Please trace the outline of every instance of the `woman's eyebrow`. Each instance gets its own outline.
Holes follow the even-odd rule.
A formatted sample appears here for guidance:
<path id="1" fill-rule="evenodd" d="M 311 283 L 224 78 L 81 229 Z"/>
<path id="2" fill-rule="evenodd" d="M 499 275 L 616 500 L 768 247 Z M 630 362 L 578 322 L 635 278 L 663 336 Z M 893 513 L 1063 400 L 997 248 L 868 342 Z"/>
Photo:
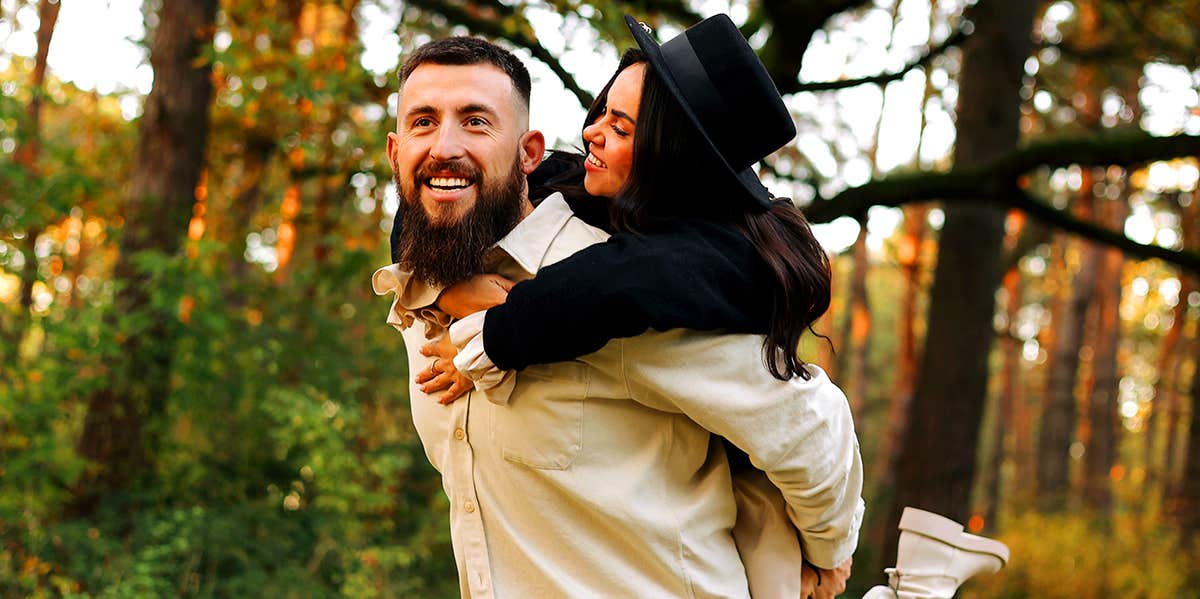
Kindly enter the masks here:
<path id="1" fill-rule="evenodd" d="M 618 117 L 627 120 L 631 124 L 636 125 L 636 119 L 632 117 L 626 113 L 622 111 L 614 109 L 610 109 L 609 112 Z"/>

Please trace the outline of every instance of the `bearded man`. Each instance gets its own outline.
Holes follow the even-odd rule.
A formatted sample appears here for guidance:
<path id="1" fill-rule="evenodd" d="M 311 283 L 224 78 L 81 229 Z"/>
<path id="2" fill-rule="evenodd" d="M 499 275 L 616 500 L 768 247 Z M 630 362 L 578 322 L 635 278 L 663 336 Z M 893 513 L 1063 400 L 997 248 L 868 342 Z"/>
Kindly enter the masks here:
<path id="1" fill-rule="evenodd" d="M 410 381 L 413 422 L 430 462 L 441 473 L 450 508 L 451 536 L 463 597 L 749 597 L 749 584 L 731 533 L 737 514 L 729 469 L 722 443 L 696 421 L 701 419 L 728 431 L 755 463 L 761 463 L 794 512 L 813 511 L 814 502 L 837 507 L 814 515 L 828 526 L 819 542 L 833 555 L 853 550 L 861 517 L 861 461 L 844 396 L 824 376 L 782 382 L 770 376 L 759 359 L 762 337 L 677 330 L 642 335 L 574 361 L 532 366 L 503 386 L 443 406 Z M 394 264 L 377 270 L 372 280 L 376 294 L 397 294 L 387 320 L 403 332 L 411 374 L 426 369 L 434 360 L 421 354 L 422 344 L 444 333 L 450 319 L 434 308 L 440 289 L 469 275 L 488 271 L 519 282 L 609 235 L 576 218 L 559 193 L 532 207 L 526 178 L 541 162 L 545 143 L 541 132 L 528 130 L 530 78 L 522 64 L 507 51 L 477 38 L 451 38 L 425 44 L 408 57 L 401 69 L 396 131 L 388 134 L 388 158 L 395 174 L 402 223 Z M 739 408 L 713 394 L 713 380 L 732 370 L 763 373 L 737 389 L 748 397 Z M 696 364 L 720 364 L 726 372 L 696 372 Z"/>

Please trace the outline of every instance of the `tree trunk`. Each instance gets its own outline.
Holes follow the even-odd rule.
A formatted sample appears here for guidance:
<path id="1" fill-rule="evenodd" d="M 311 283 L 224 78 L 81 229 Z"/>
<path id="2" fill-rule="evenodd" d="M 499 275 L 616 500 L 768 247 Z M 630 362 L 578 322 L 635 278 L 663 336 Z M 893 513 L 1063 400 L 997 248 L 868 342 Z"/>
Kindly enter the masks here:
<path id="1" fill-rule="evenodd" d="M 1088 310 L 1103 269 L 1104 253 L 1099 246 L 1088 241 L 1078 243 L 1079 269 L 1071 284 L 1069 300 L 1056 323 L 1058 341 L 1048 367 L 1048 376 L 1038 450 L 1037 500 L 1042 509 L 1057 510 L 1065 508 L 1070 489 L 1070 450 L 1079 421 L 1079 399 L 1076 393 L 1079 381 L 1081 361 L 1080 355 L 1085 346 Z M 1095 66 L 1082 63 L 1074 68 L 1073 87 L 1082 101 L 1079 105 L 1079 121 L 1086 130 L 1099 129 L 1100 111 Z M 1076 201 L 1076 214 L 1081 220 L 1102 222 L 1093 191 L 1098 169 L 1084 168 L 1081 174 L 1081 184 Z M 1099 15 L 1088 0 L 1077 3 L 1079 14 L 1079 43 L 1088 48 L 1095 44 Z M 1084 419 L 1080 427 L 1080 440 L 1086 443 L 1086 437 L 1090 435 L 1091 419 Z"/>
<path id="2" fill-rule="evenodd" d="M 954 204 L 945 207 L 945 223 L 940 236 L 937 268 L 931 292 L 927 335 L 908 428 L 900 453 L 897 500 L 893 506 L 891 522 L 897 522 L 904 505 L 927 509 L 965 522 L 975 477 L 977 444 L 987 389 L 989 355 L 993 337 L 994 294 L 1000 282 L 1005 210 L 988 205 Z M 982 0 L 968 11 L 977 29 L 964 45 L 957 124 L 956 166 L 984 165 L 1014 149 L 1019 136 L 1019 94 L 1025 61 L 1030 53 L 1034 11 L 1033 0 Z M 884 563 L 893 563 L 898 532 L 894 528 L 884 549 L 890 553 Z"/>
<path id="3" fill-rule="evenodd" d="M 1166 419 L 1164 435 L 1164 452 L 1162 471 L 1164 496 L 1170 501 L 1179 495 L 1180 488 L 1188 483 L 1177 476 L 1180 457 L 1178 449 L 1180 420 L 1184 414 L 1183 397 L 1180 391 L 1183 384 L 1183 374 L 1186 361 L 1181 354 L 1175 361 L 1175 365 L 1170 380 L 1169 395 L 1163 398 L 1165 402 Z M 1181 224 L 1184 246 L 1193 247 L 1200 239 L 1200 206 L 1194 200 L 1191 205 L 1184 207 L 1181 213 Z M 1177 307 L 1178 325 L 1185 327 L 1188 311 L 1188 295 L 1192 292 L 1200 289 L 1200 278 L 1185 272 L 1179 272 L 1181 287 Z M 1193 392 L 1195 388 L 1196 369 L 1200 369 L 1200 361 L 1193 364 Z M 1200 335 L 1191 341 L 1195 345 L 1200 345 Z M 1192 405 L 1193 417 L 1198 405 L 1193 401 Z M 1194 446 L 1185 451 L 1197 451 Z"/>
<path id="4" fill-rule="evenodd" d="M 249 275 L 250 264 L 245 255 L 247 248 L 246 241 L 253 218 L 261 206 L 263 198 L 263 184 L 270 159 L 276 148 L 275 140 L 255 136 L 244 141 L 242 163 L 243 180 L 237 193 L 232 208 L 233 219 L 229 224 L 229 228 L 232 233 L 230 262 L 231 266 L 231 276 L 224 294 L 233 309 L 244 307 L 246 303 L 245 288 Z"/>
<path id="5" fill-rule="evenodd" d="M 40 173 L 39 162 L 41 129 L 40 125 L 49 47 L 52 40 L 61 4 L 50 0 L 40 0 L 38 7 L 39 21 L 34 69 L 30 80 L 31 98 L 26 108 L 29 129 L 24 137 L 24 141 L 14 151 L 13 161 L 25 170 L 31 178 L 36 178 Z M 38 279 L 38 261 L 35 251 L 36 242 L 42 232 L 44 223 L 36 222 L 23 231 L 21 250 L 25 260 L 19 276 L 17 295 L 19 299 L 19 313 L 12 329 L 7 335 L 6 343 L 15 361 L 20 350 L 20 346 L 30 321 L 33 301 L 33 287 Z"/>
<path id="6" fill-rule="evenodd" d="M 1003 285 L 1006 299 L 1005 312 L 1005 323 L 1008 333 L 1001 336 L 1001 368 L 999 386 L 991 429 L 988 436 L 991 446 L 988 456 L 988 466 L 984 479 L 984 523 L 988 530 L 993 530 L 996 522 L 1001 496 L 1002 469 L 1005 457 L 1013 443 L 1006 442 L 1006 433 L 1014 429 L 1015 411 L 1018 393 L 1017 386 L 1020 375 L 1021 344 L 1011 331 L 1021 305 L 1021 272 L 1015 268 L 1004 274 Z"/>
<path id="7" fill-rule="evenodd" d="M 313 258 L 319 270 L 328 262 L 331 253 L 330 238 L 335 228 L 338 211 L 345 197 L 345 181 L 338 176 L 323 175 L 318 180 L 318 192 L 315 204 L 315 218 L 316 232 Z M 325 136 L 325 154 L 322 160 L 324 172 L 335 172 L 334 166 L 337 160 L 337 150 L 332 140 L 337 129 L 345 118 L 348 108 L 341 103 L 335 103 L 332 111 L 328 130 Z M 346 13 L 346 18 L 341 31 L 341 41 L 338 48 L 351 48 L 357 44 L 357 30 L 354 15 L 357 0 L 343 2 Z M 335 64 L 335 68 L 346 69 L 344 61 Z"/>
<path id="8" fill-rule="evenodd" d="M 1178 522 L 1183 546 L 1193 550 L 1200 549 L 1200 335 L 1192 343 L 1192 357 L 1194 365 L 1190 389 L 1189 429 L 1184 456 L 1183 473 L 1174 502 L 1176 518 Z"/>
<path id="9" fill-rule="evenodd" d="M 1098 301 L 1096 308 L 1096 333 L 1094 358 L 1092 368 L 1092 385 L 1086 401 L 1090 434 L 1085 453 L 1083 499 L 1086 506 L 1104 515 L 1112 508 L 1111 478 L 1114 474 L 1119 426 L 1117 405 L 1119 372 L 1118 353 L 1121 330 L 1119 314 L 1124 264 L 1124 256 L 1119 250 L 1108 248 L 1101 251 L 1101 267 L 1094 293 Z M 1115 228 L 1121 227 L 1129 212 L 1128 198 L 1123 195 L 1117 199 L 1104 202 L 1107 214 L 1103 220 Z"/>
<path id="10" fill-rule="evenodd" d="M 865 403 L 870 375 L 868 363 L 870 334 L 872 323 L 871 313 L 869 307 L 866 280 L 869 267 L 866 242 L 868 232 L 864 218 L 860 227 L 860 231 L 852 250 L 853 254 L 853 263 L 850 286 L 849 307 L 849 317 L 845 322 L 846 330 L 842 337 L 848 341 L 849 365 L 841 374 L 849 379 L 849 399 L 852 411 L 856 416 L 861 415 Z"/>
<path id="11" fill-rule="evenodd" d="M 81 515 L 93 512 L 102 496 L 131 492 L 138 477 L 152 477 L 160 416 L 170 391 L 171 356 L 174 350 L 170 323 L 176 316 L 172 307 L 157 307 L 152 303 L 148 274 L 135 263 L 140 253 L 151 252 L 174 256 L 185 237 L 203 161 L 209 125 L 208 111 L 212 93 L 211 66 L 200 58 L 204 49 L 212 42 L 217 0 L 177 0 L 163 3 L 150 54 L 155 79 L 140 122 L 137 161 L 125 214 L 125 225 L 113 278 L 120 283 L 109 325 L 117 329 L 121 360 L 111 366 L 110 385 L 90 397 L 78 450 L 81 456 L 92 462 L 97 470 L 79 481 L 72 511 Z"/>
<path id="12" fill-rule="evenodd" d="M 1178 302 L 1172 312 L 1172 324 L 1163 340 L 1156 367 L 1157 379 L 1155 387 L 1155 396 L 1149 407 L 1145 422 L 1143 444 L 1143 460 L 1146 466 L 1148 488 L 1152 488 L 1165 478 L 1157 454 L 1157 443 L 1160 412 L 1167 411 L 1175 402 L 1178 395 L 1178 379 L 1172 375 L 1178 363 L 1183 361 L 1184 357 L 1176 354 L 1187 317 L 1187 295 L 1190 291 L 1187 284 L 1188 277 L 1180 277 L 1181 285 Z"/>
<path id="13" fill-rule="evenodd" d="M 1037 449 L 1037 500 L 1043 510 L 1059 510 L 1065 507 L 1070 488 L 1070 449 L 1075 437 L 1077 418 L 1076 390 L 1088 307 L 1093 296 L 1096 278 L 1102 256 L 1101 249 L 1084 239 L 1074 243 L 1079 257 L 1079 269 L 1071 279 L 1066 303 L 1056 311 L 1054 343 L 1047 367 L 1047 377 Z M 1081 191 L 1076 201 L 1076 214 L 1082 219 L 1090 219 L 1093 213 L 1094 199 L 1091 192 L 1092 178 L 1089 170 L 1084 170 Z M 1067 240 L 1069 256 L 1072 242 Z"/>
<path id="14" fill-rule="evenodd" d="M 1180 484 L 1179 465 L 1180 459 L 1179 443 L 1181 418 L 1185 416 L 1184 397 L 1180 390 L 1183 383 L 1183 373 L 1185 369 L 1186 360 L 1181 357 L 1177 360 L 1171 377 L 1172 387 L 1172 393 L 1166 397 L 1165 411 L 1164 440 L 1162 474 L 1164 491 L 1163 496 L 1169 501 L 1177 494 Z M 1180 301 L 1186 302 L 1186 298 Z"/>

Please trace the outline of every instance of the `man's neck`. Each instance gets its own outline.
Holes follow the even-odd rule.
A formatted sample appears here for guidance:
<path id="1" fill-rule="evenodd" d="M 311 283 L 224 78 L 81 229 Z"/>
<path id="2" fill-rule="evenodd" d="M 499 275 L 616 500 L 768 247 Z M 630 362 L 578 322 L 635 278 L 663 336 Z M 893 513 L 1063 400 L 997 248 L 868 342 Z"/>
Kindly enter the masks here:
<path id="1" fill-rule="evenodd" d="M 519 222 L 528 216 L 533 212 L 534 208 L 533 204 L 529 199 L 527 195 L 523 195 L 521 199 L 521 212 Z"/>

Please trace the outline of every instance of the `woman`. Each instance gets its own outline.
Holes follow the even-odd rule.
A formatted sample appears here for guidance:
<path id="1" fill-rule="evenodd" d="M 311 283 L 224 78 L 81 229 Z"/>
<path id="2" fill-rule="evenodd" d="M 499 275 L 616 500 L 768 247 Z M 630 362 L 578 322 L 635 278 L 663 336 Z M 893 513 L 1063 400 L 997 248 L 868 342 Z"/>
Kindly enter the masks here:
<path id="1" fill-rule="evenodd" d="M 438 306 L 455 317 L 496 306 L 455 326 L 483 328 L 482 337 L 459 358 L 475 378 L 502 378 L 504 370 L 574 358 L 600 348 L 612 338 L 679 327 L 764 334 L 764 358 L 770 374 L 782 379 L 811 376 L 795 351 L 801 334 L 829 307 L 829 261 L 799 212 L 786 200 L 773 200 L 749 167 L 791 139 L 795 133 L 791 118 L 758 60 L 728 18 L 723 16 L 702 22 L 677 40 L 695 42 L 695 53 L 721 53 L 714 61 L 737 69 L 726 83 L 764 90 L 760 96 L 746 99 L 740 113 L 736 106 L 705 112 L 690 107 L 680 85 L 689 85 L 688 78 L 666 79 L 655 74 L 672 65 L 673 40 L 662 50 L 631 20 L 631 28 L 644 50 L 626 53 L 617 72 L 590 109 L 583 135 L 588 154 L 576 162 L 585 172 L 582 183 L 588 195 L 612 198 L 611 228 L 624 233 L 539 272 L 538 277 L 515 287 L 502 305 L 509 284 L 491 275 L 444 291 Z M 780 495 L 760 472 L 736 463 L 739 512 L 735 535 L 755 597 L 798 596 L 800 548 Z M 437 360 L 439 372 L 425 371 L 417 377 L 428 393 L 443 388 L 454 380 L 448 360 Z M 824 592 L 840 592 L 849 564 L 840 571 L 822 571 Z M 733 462 L 745 462 L 744 453 L 730 451 Z M 477 288 L 499 292 L 481 296 Z"/>

